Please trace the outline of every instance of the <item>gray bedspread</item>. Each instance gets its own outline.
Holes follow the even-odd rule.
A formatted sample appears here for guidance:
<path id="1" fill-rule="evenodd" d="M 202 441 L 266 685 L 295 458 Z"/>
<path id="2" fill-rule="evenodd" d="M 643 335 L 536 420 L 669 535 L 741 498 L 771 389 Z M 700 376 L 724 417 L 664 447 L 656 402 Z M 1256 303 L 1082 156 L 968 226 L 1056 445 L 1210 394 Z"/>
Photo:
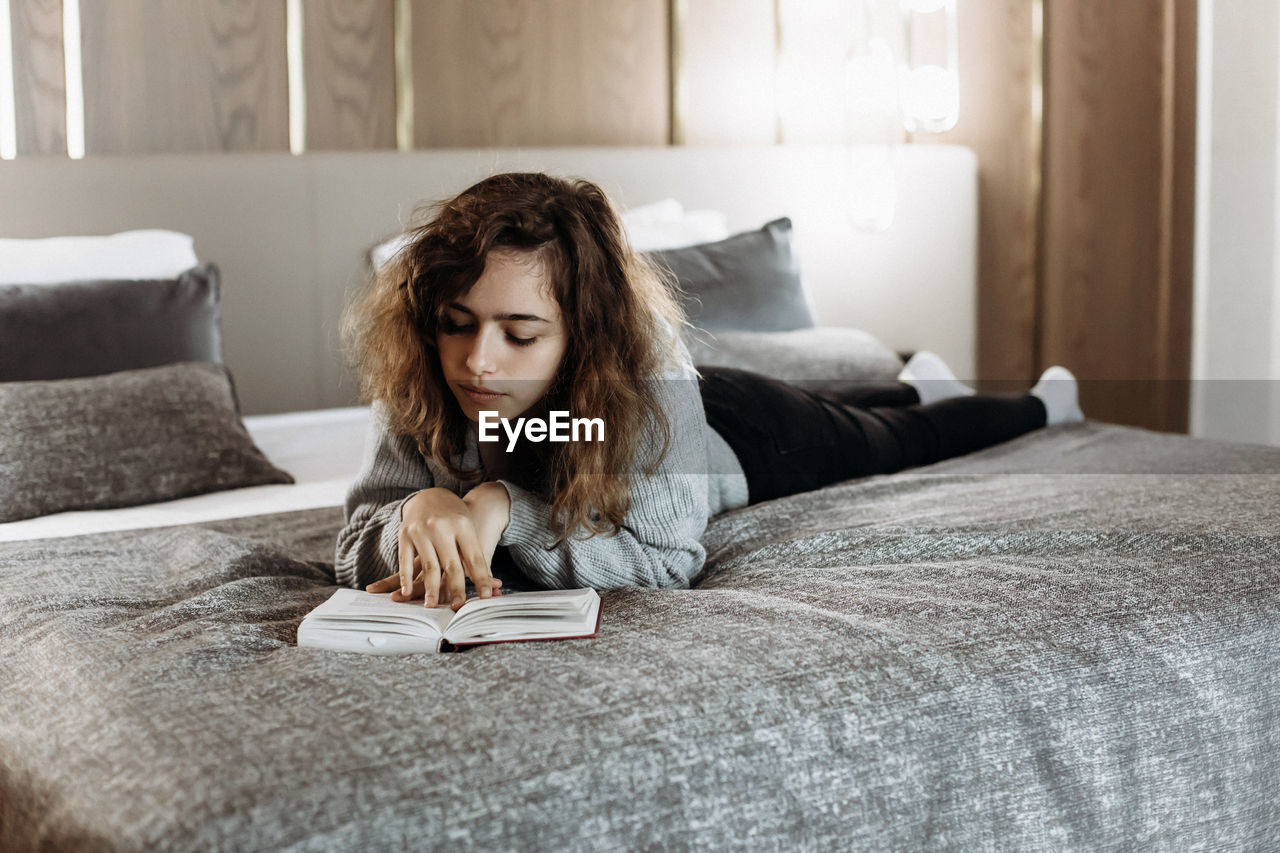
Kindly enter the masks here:
<path id="1" fill-rule="evenodd" d="M 598 639 L 479 647 L 463 653 L 386 658 L 296 648 L 299 619 L 332 593 L 332 544 L 342 516 L 330 509 L 171 528 L 0 545 L 0 702 L 0 849 L 524 850 L 745 849 L 1278 850 L 1280 842 L 1280 449 L 1204 441 L 1116 426 L 1084 424 L 1046 429 L 974 455 L 894 475 L 849 482 L 718 516 L 707 529 L 708 566 L 693 590 L 608 590 Z"/>

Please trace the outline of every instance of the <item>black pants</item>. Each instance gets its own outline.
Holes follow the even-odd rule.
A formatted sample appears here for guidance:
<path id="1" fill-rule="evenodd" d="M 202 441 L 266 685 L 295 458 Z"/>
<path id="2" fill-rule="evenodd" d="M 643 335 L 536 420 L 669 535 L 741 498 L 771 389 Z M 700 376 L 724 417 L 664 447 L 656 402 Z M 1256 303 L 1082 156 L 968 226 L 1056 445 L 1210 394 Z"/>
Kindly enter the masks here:
<path id="1" fill-rule="evenodd" d="M 746 474 L 750 504 L 808 491 L 852 478 L 893 472 L 976 451 L 1011 439 L 1047 424 L 1044 404 L 1034 395 L 963 396 L 921 406 L 915 388 L 903 382 L 880 382 L 836 393 L 816 393 L 747 370 L 701 366 L 699 384 L 708 423 L 734 450 Z"/>

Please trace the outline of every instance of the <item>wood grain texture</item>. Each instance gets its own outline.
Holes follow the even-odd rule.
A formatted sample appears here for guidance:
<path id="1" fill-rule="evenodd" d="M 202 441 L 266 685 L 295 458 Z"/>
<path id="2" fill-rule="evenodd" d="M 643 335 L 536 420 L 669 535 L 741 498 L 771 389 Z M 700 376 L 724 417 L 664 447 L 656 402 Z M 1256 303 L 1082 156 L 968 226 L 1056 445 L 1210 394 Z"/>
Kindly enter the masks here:
<path id="1" fill-rule="evenodd" d="M 86 153 L 131 153 L 236 150 L 287 150 L 289 145 L 284 3 L 279 0 L 224 0 L 198 3 L 187 0 L 81 0 Z"/>
<path id="2" fill-rule="evenodd" d="M 669 139 L 669 89 L 668 6 L 666 0 L 540 0 L 534 3 L 511 0 L 413 0 L 412 24 L 415 146 L 664 145 Z"/>
<path id="3" fill-rule="evenodd" d="M 1164 429 L 1187 433 L 1190 425 L 1190 413 L 1193 310 L 1197 112 L 1198 23 L 1199 9 L 1197 0 L 1169 0 L 1175 14 L 1169 34 L 1172 42 L 1166 45 L 1166 104 L 1173 111 L 1166 122 L 1166 137 L 1170 151 L 1165 179 L 1167 203 L 1166 245 L 1161 254 L 1168 264 L 1163 272 L 1162 298 L 1157 328 L 1164 330 L 1157 353 L 1161 382 L 1158 388 L 1157 410 L 1165 413 Z"/>
<path id="4" fill-rule="evenodd" d="M 394 0 L 311 0 L 303 4 L 303 39 L 306 98 L 306 146 L 308 150 L 395 148 L 396 144 L 394 28 Z"/>
<path id="5" fill-rule="evenodd" d="M 1067 4 L 1049 4 L 1046 10 L 1046 84 L 1043 262 L 1040 363 L 1067 363 L 1082 381 L 1081 406 L 1092 418 L 1159 429 L 1186 431 L 1186 394 L 1176 386 L 1188 379 L 1193 186 L 1188 181 L 1194 142 L 1194 71 L 1179 70 L 1180 62 L 1194 68 L 1194 0 L 1080 0 Z"/>
<path id="6" fill-rule="evenodd" d="M 1033 107 L 1038 45 L 1033 30 L 1033 3 L 1028 0 L 966 0 L 957 8 L 961 97 L 957 128 L 945 134 L 915 134 L 911 141 L 963 144 L 975 149 L 979 162 L 979 220 L 976 378 L 981 389 L 996 391 L 1025 387 L 1037 374 L 1036 358 L 1038 190 L 1040 179 L 1040 129 Z"/>
<path id="7" fill-rule="evenodd" d="M 14 88 L 18 154 L 66 154 L 66 113 L 62 7 L 62 0 L 9 0 L 12 32 Z"/>
<path id="8" fill-rule="evenodd" d="M 678 105 L 683 144 L 770 144 L 776 141 L 776 121 L 774 90 L 775 52 L 775 21 L 773 0 L 683 0 L 679 55 L 673 58 L 679 92 Z"/>

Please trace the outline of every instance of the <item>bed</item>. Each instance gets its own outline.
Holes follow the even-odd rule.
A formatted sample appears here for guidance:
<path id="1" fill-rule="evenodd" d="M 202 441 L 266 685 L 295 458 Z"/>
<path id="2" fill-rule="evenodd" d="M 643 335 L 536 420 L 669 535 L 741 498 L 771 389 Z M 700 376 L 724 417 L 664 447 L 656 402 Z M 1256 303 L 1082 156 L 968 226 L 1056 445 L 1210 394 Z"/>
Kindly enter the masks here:
<path id="1" fill-rule="evenodd" d="M 1280 449 L 1191 438 L 1090 421 L 1041 430 L 975 454 L 887 476 L 865 478 L 725 513 L 707 525 L 707 564 L 690 589 L 602 591 L 603 621 L 595 640 L 481 646 L 459 654 L 377 657 L 296 648 L 301 617 L 331 595 L 342 486 L 360 466 L 367 409 L 351 405 L 225 417 L 290 482 L 270 481 L 126 507 L 50 512 L 0 524 L 0 695 L 0 849 L 536 849 L 1275 849 L 1280 843 L 1280 675 Z M 881 357 L 775 331 L 747 330 L 794 358 L 853 359 L 871 378 L 892 367 Z M 184 376 L 197 400 L 228 400 L 219 373 Z M 721 361 L 760 357 L 748 334 L 742 349 L 717 349 Z M 20 383 L 0 383 L 0 394 L 27 393 Z M 110 400 L 137 392 L 113 385 Z"/>

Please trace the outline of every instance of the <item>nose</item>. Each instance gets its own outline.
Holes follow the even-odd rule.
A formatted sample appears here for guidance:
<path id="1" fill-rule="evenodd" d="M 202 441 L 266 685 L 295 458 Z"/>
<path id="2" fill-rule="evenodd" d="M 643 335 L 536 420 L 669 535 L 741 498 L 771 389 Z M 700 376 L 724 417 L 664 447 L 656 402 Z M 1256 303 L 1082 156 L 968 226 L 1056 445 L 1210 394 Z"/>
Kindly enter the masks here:
<path id="1" fill-rule="evenodd" d="M 487 373 L 491 373 L 496 367 L 492 356 L 493 348 L 491 341 L 491 332 L 481 329 L 474 337 L 465 362 L 468 369 L 474 376 L 481 376 Z"/>

